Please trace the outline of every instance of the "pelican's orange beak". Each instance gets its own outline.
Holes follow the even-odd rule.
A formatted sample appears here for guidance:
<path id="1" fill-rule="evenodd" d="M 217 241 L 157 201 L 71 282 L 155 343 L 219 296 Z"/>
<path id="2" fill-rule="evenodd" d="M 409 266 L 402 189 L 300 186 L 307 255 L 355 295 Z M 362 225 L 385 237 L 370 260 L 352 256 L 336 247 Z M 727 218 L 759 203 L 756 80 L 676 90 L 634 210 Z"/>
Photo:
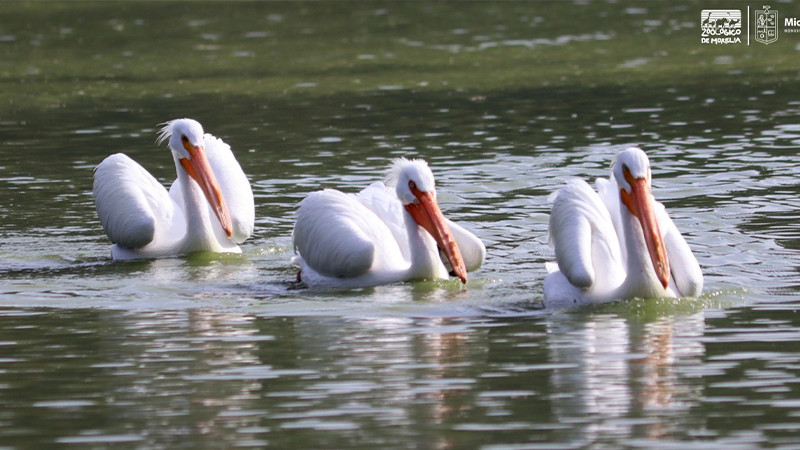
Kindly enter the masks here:
<path id="1" fill-rule="evenodd" d="M 219 221 L 229 239 L 232 235 L 232 224 L 228 208 L 223 197 L 217 180 L 207 158 L 205 150 L 203 146 L 193 146 L 188 140 L 184 142 L 184 148 L 189 152 L 190 158 L 181 158 L 180 162 L 182 166 L 187 172 L 197 183 L 203 192 Z"/>
<path id="2" fill-rule="evenodd" d="M 625 171 L 624 175 L 632 189 L 631 194 L 621 188 L 621 199 L 628 209 L 639 221 L 643 230 L 645 243 L 654 269 L 659 281 L 665 289 L 669 286 L 670 270 L 666 249 L 654 211 L 649 179 L 644 177 L 634 178 L 630 171 Z"/>
<path id="3" fill-rule="evenodd" d="M 418 200 L 418 203 L 413 203 L 404 206 L 418 224 L 424 228 L 435 240 L 440 249 L 444 252 L 451 265 L 456 276 L 465 284 L 467 280 L 467 271 L 460 250 L 450 229 L 438 206 L 435 198 L 430 192 L 423 192 L 415 187 L 411 187 L 411 191 Z"/>

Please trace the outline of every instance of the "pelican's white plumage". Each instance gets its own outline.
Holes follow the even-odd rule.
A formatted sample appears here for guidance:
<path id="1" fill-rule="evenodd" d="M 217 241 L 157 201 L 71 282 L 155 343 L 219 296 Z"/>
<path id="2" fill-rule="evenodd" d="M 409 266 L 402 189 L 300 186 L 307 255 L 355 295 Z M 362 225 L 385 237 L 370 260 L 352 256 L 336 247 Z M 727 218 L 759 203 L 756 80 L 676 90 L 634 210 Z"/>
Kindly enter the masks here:
<path id="1" fill-rule="evenodd" d="M 330 188 L 312 193 L 299 203 L 293 237 L 296 256 L 292 260 L 300 268 L 300 279 L 311 287 L 364 287 L 416 279 L 447 279 L 451 268 L 465 283 L 467 271 L 479 269 L 485 257 L 485 246 L 476 236 L 462 227 L 444 218 L 438 208 L 433 174 L 424 161 L 399 158 L 392 162 L 385 184 L 381 182 L 374 183 L 357 194 L 346 194 Z"/>
<path id="2" fill-rule="evenodd" d="M 695 297 L 702 291 L 703 279 L 699 265 L 691 250 L 662 205 L 653 198 L 650 187 L 651 171 L 647 155 L 639 148 L 630 148 L 617 154 L 610 179 L 597 179 L 597 193 L 584 180 L 571 180 L 555 194 L 549 226 L 549 238 L 556 255 L 556 262 L 547 264 L 549 274 L 544 284 L 546 302 L 553 305 L 566 304 L 597 303 L 636 297 Z"/>
<path id="3" fill-rule="evenodd" d="M 168 141 L 176 167 L 177 177 L 168 191 L 140 165 L 122 153 L 110 155 L 95 168 L 93 191 L 97 212 L 104 230 L 113 243 L 112 254 L 113 259 L 154 258 L 176 256 L 201 251 L 240 253 L 239 245 L 251 235 L 254 227 L 254 199 L 248 180 L 227 144 L 210 134 L 205 134 L 200 124 L 192 119 L 178 119 L 166 123 L 160 132 L 158 142 Z"/>

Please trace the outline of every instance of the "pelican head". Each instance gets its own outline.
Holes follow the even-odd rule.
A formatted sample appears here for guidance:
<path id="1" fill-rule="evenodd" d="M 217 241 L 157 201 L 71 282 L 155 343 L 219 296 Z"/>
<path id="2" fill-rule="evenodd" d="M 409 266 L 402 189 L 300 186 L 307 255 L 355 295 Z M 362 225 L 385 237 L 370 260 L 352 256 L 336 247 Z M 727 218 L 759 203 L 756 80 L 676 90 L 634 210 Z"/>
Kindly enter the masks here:
<path id="1" fill-rule="evenodd" d="M 204 146 L 204 131 L 200 123 L 192 119 L 185 118 L 167 121 L 159 132 L 157 143 L 160 144 L 167 140 L 170 149 L 180 157 L 189 159 L 194 148 Z"/>
<path id="2" fill-rule="evenodd" d="M 633 179 L 646 179 L 648 187 L 650 186 L 651 178 L 651 171 L 648 157 L 642 150 L 636 147 L 631 147 L 618 153 L 613 164 L 613 174 L 619 186 L 630 193 L 633 188 L 626 175 L 626 171 L 629 172 Z"/>
<path id="3" fill-rule="evenodd" d="M 226 234 L 230 238 L 232 234 L 232 224 L 228 208 L 223 197 L 219 184 L 207 158 L 204 143 L 204 132 L 200 123 L 192 119 L 185 118 L 172 120 L 165 123 L 159 133 L 157 144 L 168 141 L 168 145 L 179 163 L 186 172 L 199 186 L 213 210 Z"/>
<path id="4" fill-rule="evenodd" d="M 619 153 L 616 158 L 613 169 L 614 176 L 620 189 L 620 199 L 627 209 L 640 223 L 645 244 L 656 275 L 663 287 L 667 288 L 669 282 L 670 272 L 666 249 L 655 214 L 653 197 L 651 191 L 651 171 L 648 158 L 642 150 L 634 146 Z"/>
<path id="5" fill-rule="evenodd" d="M 414 203 L 418 201 L 410 186 L 414 186 L 417 191 L 428 193 L 435 198 L 436 197 L 434 177 L 430 169 L 425 161 L 420 159 L 414 159 L 398 158 L 393 160 L 385 182 L 389 186 L 394 186 L 398 197 L 404 205 Z"/>
<path id="6" fill-rule="evenodd" d="M 435 240 L 439 248 L 444 252 L 450 263 L 456 276 L 464 283 L 466 283 L 467 271 L 459 248 L 447 222 L 437 204 L 434 178 L 430 169 L 424 160 L 417 159 L 409 160 L 405 158 L 397 158 L 392 163 L 386 181 L 386 185 L 395 187 L 397 196 L 416 223 L 427 231 Z"/>

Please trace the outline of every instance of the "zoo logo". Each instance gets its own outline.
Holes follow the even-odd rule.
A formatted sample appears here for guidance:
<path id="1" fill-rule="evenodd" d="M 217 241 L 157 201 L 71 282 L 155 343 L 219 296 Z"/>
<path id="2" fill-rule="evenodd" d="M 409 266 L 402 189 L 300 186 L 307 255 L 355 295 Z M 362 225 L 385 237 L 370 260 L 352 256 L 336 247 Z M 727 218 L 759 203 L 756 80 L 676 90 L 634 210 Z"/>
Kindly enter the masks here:
<path id="1" fill-rule="evenodd" d="M 755 20 L 756 24 L 755 33 L 755 40 L 766 45 L 777 41 L 778 37 L 778 12 L 775 10 L 770 11 L 770 6 L 764 5 L 763 7 L 764 11 L 755 11 Z"/>
<path id="2" fill-rule="evenodd" d="M 702 10 L 701 15 L 701 43 L 706 44 L 737 44 L 741 43 L 742 23 L 742 16 L 741 11 L 737 9 L 731 10 Z"/>

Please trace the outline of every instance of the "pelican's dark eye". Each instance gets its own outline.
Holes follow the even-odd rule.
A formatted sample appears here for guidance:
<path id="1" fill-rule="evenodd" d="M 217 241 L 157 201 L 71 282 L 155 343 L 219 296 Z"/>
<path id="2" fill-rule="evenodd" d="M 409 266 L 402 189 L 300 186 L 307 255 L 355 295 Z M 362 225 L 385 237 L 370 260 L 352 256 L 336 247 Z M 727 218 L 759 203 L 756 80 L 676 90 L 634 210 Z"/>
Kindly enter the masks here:
<path id="1" fill-rule="evenodd" d="M 184 135 L 182 135 L 181 138 L 182 142 L 186 143 L 187 141 L 188 143 L 188 138 Z"/>
<path id="2" fill-rule="evenodd" d="M 623 172 L 628 173 L 631 171 L 627 165 L 628 164 L 623 163 L 622 166 L 622 168 Z"/>
<path id="3" fill-rule="evenodd" d="M 412 180 L 410 180 L 408 184 L 409 188 L 412 190 L 418 189 L 417 188 L 416 183 Z"/>

